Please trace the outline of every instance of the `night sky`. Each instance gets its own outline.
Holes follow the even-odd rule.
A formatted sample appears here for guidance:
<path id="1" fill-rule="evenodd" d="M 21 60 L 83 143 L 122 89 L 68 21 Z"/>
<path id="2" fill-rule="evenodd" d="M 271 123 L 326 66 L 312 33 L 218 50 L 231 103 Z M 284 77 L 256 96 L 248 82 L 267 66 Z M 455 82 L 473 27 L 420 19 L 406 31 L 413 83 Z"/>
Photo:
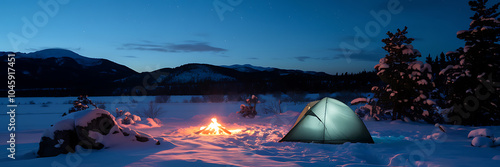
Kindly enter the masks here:
<path id="1" fill-rule="evenodd" d="M 134 1 L 130 0 L 112 1 L 88 0 L 63 2 L 56 7 L 50 5 L 48 13 L 39 2 L 52 2 L 51 0 L 29 1 L 5 0 L 0 7 L 2 22 L 0 30 L 4 35 L 0 43 L 2 51 L 31 52 L 48 48 L 66 48 L 87 57 L 108 59 L 127 66 L 139 72 L 169 67 L 175 67 L 188 63 L 205 63 L 217 65 L 248 64 L 258 66 L 326 72 L 331 74 L 346 72 L 372 71 L 373 67 L 385 54 L 381 40 L 386 37 L 385 32 L 408 26 L 409 36 L 416 39 L 413 44 L 424 56 L 430 54 L 434 57 L 440 53 L 455 50 L 465 43 L 456 38 L 456 32 L 468 28 L 472 14 L 466 0 L 357 0 L 349 1 L 331 0 L 327 1 L 257 0 L 192 0 L 180 1 L 168 0 Z M 391 18 L 383 26 L 370 12 L 380 13 L 389 12 Z M 342 43 L 357 47 L 348 58 L 343 54 Z M 358 29 L 369 38 L 360 38 Z M 30 24 L 36 31 L 26 31 Z M 388 20 L 384 15 L 382 21 Z M 368 25 L 368 31 L 364 28 Z M 491 1 L 489 6 L 495 2 Z"/>

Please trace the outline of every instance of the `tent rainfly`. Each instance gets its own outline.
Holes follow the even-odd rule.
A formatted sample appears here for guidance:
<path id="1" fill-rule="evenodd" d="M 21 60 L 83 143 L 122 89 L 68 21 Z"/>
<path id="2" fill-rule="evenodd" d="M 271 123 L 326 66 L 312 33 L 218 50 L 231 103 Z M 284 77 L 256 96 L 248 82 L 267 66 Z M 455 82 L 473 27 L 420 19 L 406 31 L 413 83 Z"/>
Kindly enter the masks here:
<path id="1" fill-rule="evenodd" d="M 364 124 L 352 110 L 347 105 L 335 99 L 326 97 L 321 100 L 310 102 L 303 110 L 292 128 L 280 141 L 299 142 L 328 143 L 326 144 L 341 144 L 347 142 L 374 143 L 374 142 L 369 132 Z"/>

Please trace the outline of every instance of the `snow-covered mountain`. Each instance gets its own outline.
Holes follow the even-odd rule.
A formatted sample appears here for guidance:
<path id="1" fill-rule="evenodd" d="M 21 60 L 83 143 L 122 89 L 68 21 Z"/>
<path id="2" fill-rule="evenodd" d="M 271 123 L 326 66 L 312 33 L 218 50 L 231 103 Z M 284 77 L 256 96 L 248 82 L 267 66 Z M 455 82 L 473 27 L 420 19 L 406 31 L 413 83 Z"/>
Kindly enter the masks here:
<path id="1" fill-rule="evenodd" d="M 269 72 L 276 71 L 280 73 L 280 75 L 299 74 L 321 75 L 329 75 L 323 72 L 308 71 L 296 70 L 289 70 L 281 69 L 270 67 L 265 67 L 255 66 L 248 64 L 239 65 L 241 64 L 235 64 L 237 65 L 224 65 L 220 66 L 223 67 L 233 69 L 242 72 Z"/>
<path id="2" fill-rule="evenodd" d="M 214 66 L 206 64 L 188 64 L 172 69 L 166 68 L 168 69 L 161 69 L 156 72 L 162 72 L 158 78 L 158 82 L 162 82 L 170 84 L 180 83 L 178 84 L 189 83 L 214 82 L 230 81 L 234 81 L 237 79 L 231 74 L 225 73 L 221 67 Z"/>
<path id="3" fill-rule="evenodd" d="M 150 72 L 146 72 L 120 80 L 115 81 L 118 82 L 124 83 L 129 82 L 134 82 L 134 80 L 139 80 L 149 74 L 151 78 L 155 78 L 157 83 L 168 84 L 204 83 L 227 82 L 265 82 L 279 80 L 286 77 L 289 78 L 310 78 L 332 76 L 322 72 L 306 72 L 299 70 L 285 70 L 276 68 L 252 66 L 248 64 L 244 65 L 218 66 L 206 64 L 196 64 L 187 64 L 174 68 L 165 68 Z"/>
<path id="4" fill-rule="evenodd" d="M 315 72 L 296 70 L 288 70 L 269 67 L 260 67 L 247 64 L 241 65 L 218 66 L 207 64 L 187 64 L 173 68 L 165 68 L 149 72 L 138 73 L 127 67 L 105 59 L 88 58 L 71 51 L 63 49 L 47 49 L 30 53 L 16 53 L 16 89 L 27 92 L 31 96 L 46 96 L 48 91 L 49 96 L 56 96 L 85 93 L 97 95 L 115 95 L 137 93 L 139 87 L 146 88 L 149 94 L 193 94 L 235 92 L 270 92 L 295 90 L 304 91 L 332 91 L 333 88 L 338 89 L 349 87 L 360 89 L 366 86 L 364 81 L 356 84 L 345 85 L 349 79 L 341 76 L 334 76 L 321 72 Z M 5 62 L 10 52 L 0 52 L 0 55 Z M 49 90 L 65 90 L 55 95 Z M 7 68 L 7 63 L 1 63 L 0 68 Z M 369 83 L 370 77 L 363 76 Z M 3 72 L 4 78 L 8 75 Z M 0 90 L 5 92 L 6 88 Z M 345 84 L 343 86 L 336 84 Z"/>
<path id="5" fill-rule="evenodd" d="M 91 89 L 109 89 L 113 87 L 113 80 L 124 78 L 138 73 L 127 67 L 105 59 L 98 59 L 85 57 L 71 51 L 63 49 L 47 49 L 30 53 L 16 53 L 16 62 L 15 66 L 16 74 L 16 89 L 22 92 L 22 90 L 53 89 L 81 89 L 86 90 Z M 0 52 L 0 55 L 5 62 L 7 60 L 6 55 L 13 52 Z M 7 63 L 2 63 L 0 67 L 7 68 Z M 6 73 L 2 73 L 1 75 L 6 75 Z"/>
<path id="6" fill-rule="evenodd" d="M 102 59 L 91 58 L 82 56 L 72 51 L 64 49 L 52 48 L 54 49 L 46 49 L 34 52 L 28 53 L 22 53 L 16 54 L 16 58 L 24 58 L 41 59 L 56 58 L 59 60 L 63 61 L 63 58 L 67 57 L 68 58 L 74 59 L 77 63 L 83 66 L 94 66 L 98 65 L 102 63 Z"/>
<path id="7" fill-rule="evenodd" d="M 266 71 L 270 71 L 277 70 L 277 68 L 265 67 L 255 66 L 248 64 L 241 65 L 237 64 L 235 65 L 222 65 L 221 67 L 229 68 L 242 72 L 253 72 Z"/>

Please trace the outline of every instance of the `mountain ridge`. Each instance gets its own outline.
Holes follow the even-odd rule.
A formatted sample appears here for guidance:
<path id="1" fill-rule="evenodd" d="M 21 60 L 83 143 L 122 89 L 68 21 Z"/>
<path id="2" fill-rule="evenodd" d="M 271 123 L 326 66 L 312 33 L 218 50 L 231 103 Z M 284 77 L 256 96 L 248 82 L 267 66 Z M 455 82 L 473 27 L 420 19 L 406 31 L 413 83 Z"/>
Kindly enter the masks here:
<path id="1" fill-rule="evenodd" d="M 104 59 L 86 57 L 67 49 L 53 48 L 49 48 L 51 49 L 45 49 L 33 52 L 27 53 L 16 53 L 16 57 L 19 58 L 29 58 L 40 59 L 57 58 L 61 58 L 66 57 L 71 58 L 75 60 L 81 65 L 86 66 L 90 66 L 99 65 L 101 59 L 102 60 Z"/>
<path id="2" fill-rule="evenodd" d="M 191 63 L 172 68 L 164 68 L 146 72 L 138 72 L 126 66 L 106 59 L 88 58 L 69 50 L 61 49 L 47 49 L 29 53 L 16 53 L 16 74 L 17 90 L 31 96 L 38 96 L 42 95 L 55 96 L 78 94 L 113 95 L 130 94 L 138 87 L 149 88 L 143 92 L 150 94 L 203 94 L 237 92 L 269 92 L 295 90 L 300 91 L 327 91 L 336 83 L 335 76 L 322 72 L 280 69 L 271 67 L 261 67 L 248 64 L 219 66 L 209 64 Z M 0 52 L 5 62 L 7 54 L 14 52 Z M 51 89 L 63 90 L 56 93 L 50 92 Z M 8 63 L 3 63 L 0 67 L 6 67 Z M 155 85 L 154 89 L 149 89 L 151 85 Z"/>

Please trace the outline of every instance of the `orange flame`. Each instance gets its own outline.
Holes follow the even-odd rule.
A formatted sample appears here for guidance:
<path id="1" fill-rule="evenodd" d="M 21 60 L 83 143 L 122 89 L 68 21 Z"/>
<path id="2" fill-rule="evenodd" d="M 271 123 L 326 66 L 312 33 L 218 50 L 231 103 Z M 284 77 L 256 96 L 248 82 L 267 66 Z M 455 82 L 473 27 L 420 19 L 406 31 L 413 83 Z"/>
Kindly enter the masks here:
<path id="1" fill-rule="evenodd" d="M 199 128 L 201 129 L 195 134 L 200 134 L 217 135 L 224 135 L 231 134 L 231 132 L 225 129 L 222 125 L 218 123 L 216 118 L 215 117 L 210 120 L 212 121 L 207 127 L 203 126 Z"/>

